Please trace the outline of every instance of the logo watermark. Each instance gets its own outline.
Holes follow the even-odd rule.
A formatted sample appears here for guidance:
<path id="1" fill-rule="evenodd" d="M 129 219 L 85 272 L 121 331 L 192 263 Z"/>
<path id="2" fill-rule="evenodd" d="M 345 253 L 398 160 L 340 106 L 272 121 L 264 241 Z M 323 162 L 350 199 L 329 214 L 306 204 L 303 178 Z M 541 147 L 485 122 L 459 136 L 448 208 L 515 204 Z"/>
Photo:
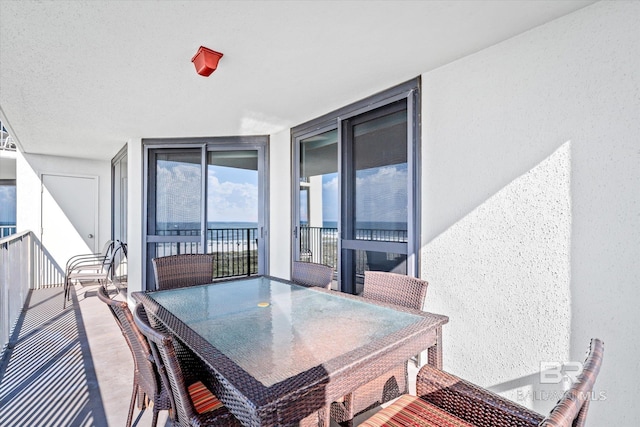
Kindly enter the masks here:
<path id="1" fill-rule="evenodd" d="M 540 363 L 540 384 L 561 384 L 570 386 L 572 384 L 578 382 L 578 377 L 583 369 L 583 364 L 580 362 L 567 362 L 563 363 L 555 361 L 544 361 Z"/>
<path id="2" fill-rule="evenodd" d="M 574 384 L 579 382 L 579 376 L 582 372 L 583 368 L 583 363 L 579 362 L 542 361 L 540 364 L 539 384 L 555 385 L 559 387 L 549 387 L 549 390 L 517 390 L 517 400 L 522 401 L 526 400 L 531 401 L 559 401 L 571 387 Z M 573 392 L 576 398 L 583 400 L 599 401 L 603 401 L 607 399 L 606 392 L 602 391 L 598 392 L 594 391 L 588 392 Z"/>
<path id="3" fill-rule="evenodd" d="M 545 391 L 543 390 L 538 391 L 526 390 L 527 391 L 517 390 L 516 400 L 521 401 L 550 401 L 557 402 L 563 397 L 566 391 L 562 390 Z M 602 391 L 598 392 L 593 391 L 589 392 L 582 392 L 574 393 L 579 400 L 603 401 L 607 400 L 606 392 Z"/>

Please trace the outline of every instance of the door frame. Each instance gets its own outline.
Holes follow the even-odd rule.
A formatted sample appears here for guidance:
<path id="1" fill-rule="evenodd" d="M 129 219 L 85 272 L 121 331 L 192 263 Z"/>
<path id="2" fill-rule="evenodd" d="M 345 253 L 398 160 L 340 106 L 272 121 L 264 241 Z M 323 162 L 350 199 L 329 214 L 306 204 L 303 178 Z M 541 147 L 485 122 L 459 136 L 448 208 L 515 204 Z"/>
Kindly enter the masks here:
<path id="1" fill-rule="evenodd" d="M 126 215 L 128 210 L 127 200 L 128 184 L 122 185 L 122 163 L 128 163 L 128 144 L 125 144 L 123 148 L 117 153 L 111 161 L 111 215 L 112 219 L 111 224 L 111 238 L 126 243 L 128 242 L 127 233 L 128 227 Z M 127 167 L 123 169 L 128 173 Z M 128 181 L 128 175 L 124 177 Z"/>
<path id="2" fill-rule="evenodd" d="M 339 235 L 338 241 L 337 270 L 338 287 L 342 292 L 355 293 L 355 284 L 346 287 L 342 276 L 343 202 L 344 153 L 343 146 L 345 139 L 344 131 L 345 123 L 351 119 L 406 98 L 407 107 L 408 173 L 408 192 L 410 190 L 408 210 L 407 275 L 417 277 L 420 270 L 420 239 L 421 229 L 420 225 L 421 211 L 420 197 L 421 191 L 421 106 L 420 101 L 421 79 L 418 77 L 399 85 L 295 127 L 291 130 L 292 174 L 292 241 L 291 260 L 295 261 L 299 255 L 299 231 L 300 215 L 299 211 L 300 145 L 301 140 L 335 129 L 338 131 L 338 185 L 340 192 L 338 225 Z M 369 244 L 363 241 L 363 246 L 357 249 L 366 248 Z M 397 243 L 390 243 L 390 247 L 396 247 Z"/>
<path id="3" fill-rule="evenodd" d="M 240 151 L 256 151 L 258 155 L 258 214 L 257 235 L 259 236 L 258 243 L 258 275 L 263 275 L 268 274 L 268 241 L 267 236 L 269 211 L 268 206 L 269 201 L 267 189 L 268 189 L 268 141 L 265 145 L 259 144 L 251 144 L 247 142 L 243 145 L 233 144 L 208 144 L 205 148 L 204 160 L 205 164 L 205 171 L 207 164 L 207 155 L 209 152 Z M 205 195 L 203 199 L 206 204 L 206 195 L 208 192 L 208 174 L 204 177 L 205 181 L 204 187 Z M 204 233 L 203 245 L 206 249 L 206 242 L 207 238 L 206 233 Z M 208 224 L 208 218 L 206 218 L 206 205 L 203 214 Z"/>
<path id="4" fill-rule="evenodd" d="M 352 223 L 348 221 L 342 221 L 341 225 L 339 243 L 339 256 L 342 282 L 345 286 L 343 290 L 350 293 L 356 293 L 356 284 L 350 282 L 349 278 L 356 277 L 354 251 L 362 251 L 385 252 L 407 255 L 407 274 L 413 276 L 417 274 L 417 266 L 415 262 L 415 252 L 411 250 L 411 242 L 416 240 L 414 223 L 417 219 L 413 217 L 415 201 L 417 194 L 412 190 L 415 167 L 415 161 L 411 155 L 413 137 L 411 127 L 412 107 L 405 96 L 399 95 L 390 98 L 384 103 L 364 112 L 352 115 L 341 120 L 342 132 L 342 138 L 340 174 L 343 178 L 340 190 L 341 219 L 353 217 L 355 210 L 355 200 L 351 197 L 355 194 L 356 178 L 354 147 L 355 142 L 351 130 L 357 125 L 394 112 L 407 109 L 407 180 L 406 184 L 407 194 L 407 242 L 396 242 L 356 239 Z M 403 106 L 396 103 L 406 100 Z"/>

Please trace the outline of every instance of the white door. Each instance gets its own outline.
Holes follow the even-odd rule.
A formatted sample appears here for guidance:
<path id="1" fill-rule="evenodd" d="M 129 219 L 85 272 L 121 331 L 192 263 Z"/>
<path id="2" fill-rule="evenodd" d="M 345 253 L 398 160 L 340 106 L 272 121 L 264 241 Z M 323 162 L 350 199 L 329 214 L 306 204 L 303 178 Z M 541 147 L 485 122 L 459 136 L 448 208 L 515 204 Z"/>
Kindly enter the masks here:
<path id="1" fill-rule="evenodd" d="M 42 185 L 41 240 L 43 248 L 56 262 L 63 270 L 67 261 L 73 255 L 85 253 L 93 253 L 101 250 L 100 243 L 98 239 L 97 224 L 98 177 L 72 176 L 50 174 L 42 174 Z"/>

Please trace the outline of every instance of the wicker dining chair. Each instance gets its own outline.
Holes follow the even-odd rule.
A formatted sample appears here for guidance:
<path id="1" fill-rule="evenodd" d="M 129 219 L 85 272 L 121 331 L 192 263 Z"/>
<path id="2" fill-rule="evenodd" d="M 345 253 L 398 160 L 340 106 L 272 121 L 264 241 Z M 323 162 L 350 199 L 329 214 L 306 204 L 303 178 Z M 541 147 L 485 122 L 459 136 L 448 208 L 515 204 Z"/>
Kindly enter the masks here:
<path id="1" fill-rule="evenodd" d="M 159 410 L 172 410 L 172 406 L 170 391 L 161 383 L 155 364 L 152 360 L 152 354 L 148 343 L 134 322 L 133 316 L 126 302 L 115 300 L 110 298 L 105 287 L 101 286 L 98 289 L 98 298 L 108 306 L 130 349 L 134 360 L 134 369 L 133 388 L 126 426 L 131 427 L 132 419 L 136 398 L 141 409 L 145 409 L 147 397 L 153 405 L 153 411 L 152 426 L 156 427 Z"/>
<path id="2" fill-rule="evenodd" d="M 408 393 L 408 372 L 407 361 L 392 370 L 362 386 L 344 397 L 338 402 L 333 402 L 331 406 L 331 417 L 338 422 L 349 426 L 353 425 L 353 418 L 359 414 L 396 398 L 403 394 Z M 394 273 L 374 271 L 365 271 L 364 289 L 361 297 L 414 309 L 422 310 L 426 294 L 428 283 L 421 279 Z"/>
<path id="3" fill-rule="evenodd" d="M 143 334 L 147 337 L 155 360 L 159 368 L 163 382 L 172 392 L 175 408 L 176 424 L 182 426 L 241 426 L 239 422 L 218 399 L 211 391 L 212 387 L 210 382 L 214 379 L 205 369 L 202 362 L 187 349 L 174 339 L 171 334 L 159 327 L 152 326 L 143 306 L 139 303 L 134 310 L 134 321 Z"/>
<path id="4" fill-rule="evenodd" d="M 317 263 L 297 261 L 293 261 L 292 281 L 300 285 L 308 287 L 322 287 L 330 290 L 333 277 L 333 269 L 326 265 Z"/>
<path id="5" fill-rule="evenodd" d="M 595 338 L 591 342 L 590 350 L 581 373 L 573 384 L 564 394 L 546 417 L 471 383 L 429 365 L 423 366 L 416 377 L 417 396 L 405 395 L 387 407 L 381 410 L 360 425 L 362 427 L 402 426 L 420 427 L 443 426 L 532 427 L 536 426 L 553 427 L 580 427 L 584 426 L 590 401 L 593 395 L 593 387 L 601 366 L 604 348 L 603 342 Z"/>
<path id="6" fill-rule="evenodd" d="M 210 283 L 213 281 L 214 265 L 214 254 L 179 254 L 155 258 L 152 260 L 157 290 L 173 289 L 182 287 L 198 285 Z"/>

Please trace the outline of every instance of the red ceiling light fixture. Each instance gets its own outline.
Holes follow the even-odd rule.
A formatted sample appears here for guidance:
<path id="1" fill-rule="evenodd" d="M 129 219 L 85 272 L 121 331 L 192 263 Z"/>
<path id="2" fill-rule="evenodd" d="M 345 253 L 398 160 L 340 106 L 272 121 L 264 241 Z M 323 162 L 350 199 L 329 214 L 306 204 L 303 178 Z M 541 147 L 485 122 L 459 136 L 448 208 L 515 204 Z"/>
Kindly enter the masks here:
<path id="1" fill-rule="evenodd" d="M 192 59 L 192 62 L 195 66 L 196 70 L 198 74 L 206 77 L 213 73 L 216 69 L 219 61 L 223 54 L 212 50 L 207 48 L 201 45 L 197 52 Z"/>

